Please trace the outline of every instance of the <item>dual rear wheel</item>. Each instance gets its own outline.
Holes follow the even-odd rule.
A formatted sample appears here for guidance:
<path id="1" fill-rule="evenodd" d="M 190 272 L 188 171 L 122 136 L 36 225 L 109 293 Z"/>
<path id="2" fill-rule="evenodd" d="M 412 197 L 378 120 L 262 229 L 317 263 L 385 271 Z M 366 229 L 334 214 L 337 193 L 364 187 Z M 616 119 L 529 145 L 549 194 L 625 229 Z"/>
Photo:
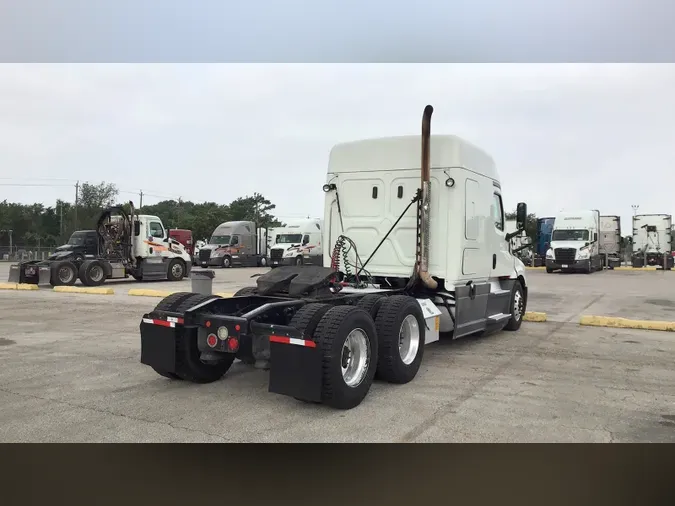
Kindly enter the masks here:
<path id="1" fill-rule="evenodd" d="M 304 334 L 305 338 L 315 340 L 322 355 L 322 403 L 340 409 L 350 409 L 360 404 L 367 394 L 375 378 L 394 383 L 402 384 L 410 381 L 416 376 L 422 360 L 425 340 L 425 327 L 423 314 L 416 299 L 401 295 L 387 296 L 377 295 L 366 295 L 355 305 L 334 306 L 327 304 L 308 304 L 299 311 L 290 323 Z"/>

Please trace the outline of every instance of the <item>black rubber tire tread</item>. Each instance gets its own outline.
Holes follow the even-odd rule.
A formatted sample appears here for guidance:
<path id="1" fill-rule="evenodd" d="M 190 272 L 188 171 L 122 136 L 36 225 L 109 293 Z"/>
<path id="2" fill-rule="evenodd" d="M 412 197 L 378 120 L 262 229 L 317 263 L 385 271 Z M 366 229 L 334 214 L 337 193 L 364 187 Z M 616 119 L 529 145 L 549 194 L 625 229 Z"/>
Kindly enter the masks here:
<path id="1" fill-rule="evenodd" d="M 192 292 L 178 292 L 167 296 L 158 303 L 154 310 L 157 311 L 175 312 L 175 308 L 179 305 L 186 299 L 191 296 L 196 295 Z"/>
<path id="2" fill-rule="evenodd" d="M 333 306 L 325 313 L 317 326 L 314 339 L 322 355 L 323 368 L 322 381 L 322 403 L 337 409 L 352 409 L 361 403 L 369 391 L 373 381 L 377 364 L 378 346 L 377 332 L 371 316 L 363 309 L 349 305 Z M 344 341 L 351 330 L 361 327 L 367 333 L 370 343 L 370 358 L 368 370 L 361 384 L 353 388 L 347 386 L 342 378 L 340 361 Z"/>
<path id="3" fill-rule="evenodd" d="M 65 284 L 65 286 L 71 286 L 75 284 L 78 278 L 78 274 L 79 274 L 77 266 L 73 262 L 66 260 L 58 262 L 51 265 L 50 274 L 50 280 L 52 286 L 64 286 L 60 281 L 58 277 L 58 270 L 65 265 L 69 265 L 73 271 L 74 275 L 70 283 Z"/>
<path id="4" fill-rule="evenodd" d="M 378 311 L 381 306 L 384 297 L 387 297 L 382 294 L 367 294 L 357 302 L 356 306 L 364 309 L 375 319 Z"/>
<path id="5" fill-rule="evenodd" d="M 202 384 L 211 383 L 220 379 L 229 370 L 235 359 L 235 354 L 223 354 L 223 360 L 215 364 L 207 364 L 201 361 L 197 343 L 197 329 L 191 328 L 183 328 L 183 339 L 176 339 L 176 361 L 175 370 L 178 377 L 186 381 Z M 195 305 L 218 296 L 192 293 L 184 299 L 173 310 L 178 313 L 183 313 Z"/>
<path id="6" fill-rule="evenodd" d="M 505 326 L 504 325 L 504 330 L 513 331 L 517 331 L 521 327 L 526 307 L 526 301 L 524 300 L 525 294 L 520 281 L 516 281 L 512 289 L 509 305 L 511 312 L 511 317 Z M 521 295 L 524 301 L 523 308 L 523 313 L 520 319 L 516 321 L 513 317 L 514 310 L 513 308 L 514 298 L 517 291 L 520 291 Z"/>
<path id="7" fill-rule="evenodd" d="M 236 292 L 234 294 L 235 298 L 236 296 L 249 295 L 254 295 L 257 291 L 257 287 L 252 287 L 248 286 L 250 287 L 245 287 L 240 289 Z"/>
<path id="8" fill-rule="evenodd" d="M 186 272 L 186 266 L 183 260 L 178 258 L 173 258 L 169 263 L 167 270 L 167 280 L 174 282 L 180 281 L 185 278 Z M 172 273 L 172 267 L 177 263 L 181 263 L 183 266 L 183 275 L 179 278 L 174 277 Z"/>
<path id="9" fill-rule="evenodd" d="M 196 293 L 190 293 L 191 296 L 185 299 L 181 300 L 181 302 L 175 306 L 174 311 L 178 313 L 183 314 L 190 309 L 196 305 L 211 299 L 221 299 L 222 297 L 215 295 L 208 295 Z"/>
<path id="10" fill-rule="evenodd" d="M 221 266 L 223 268 L 231 268 L 232 266 L 232 259 L 228 256 L 224 256 L 223 259 Z M 226 259 L 228 263 L 228 265 L 225 265 Z"/>
<path id="11" fill-rule="evenodd" d="M 307 340 L 314 340 L 313 336 L 319 323 L 325 314 L 333 307 L 331 304 L 319 303 L 311 303 L 304 306 L 294 315 L 289 324 L 289 326 L 296 328 L 303 334 L 303 338 Z"/>
<path id="12" fill-rule="evenodd" d="M 158 369 L 154 367 L 152 367 L 155 372 L 161 376 L 173 380 L 181 380 L 181 379 L 177 374 L 164 371 Z"/>
<path id="13" fill-rule="evenodd" d="M 547 266 L 546 271 L 548 273 L 553 273 L 553 269 L 552 268 L 548 268 Z"/>
<path id="14" fill-rule="evenodd" d="M 375 321 L 379 343 L 377 373 L 377 377 L 390 383 L 403 384 L 410 382 L 416 375 L 420 367 L 424 353 L 426 333 L 426 325 L 423 313 L 416 299 L 405 295 L 393 295 L 388 297 L 382 302 Z M 417 355 L 411 364 L 405 365 L 400 357 L 399 346 L 399 333 L 404 318 L 410 314 L 416 315 L 420 332 L 420 341 Z"/>
<path id="15" fill-rule="evenodd" d="M 83 285 L 88 286 L 99 286 L 105 283 L 105 269 L 102 263 L 98 260 L 86 260 L 80 265 L 79 272 L 79 278 Z M 101 281 L 97 283 L 92 280 L 89 274 L 89 270 L 92 264 L 100 266 L 103 271 L 103 277 Z"/>

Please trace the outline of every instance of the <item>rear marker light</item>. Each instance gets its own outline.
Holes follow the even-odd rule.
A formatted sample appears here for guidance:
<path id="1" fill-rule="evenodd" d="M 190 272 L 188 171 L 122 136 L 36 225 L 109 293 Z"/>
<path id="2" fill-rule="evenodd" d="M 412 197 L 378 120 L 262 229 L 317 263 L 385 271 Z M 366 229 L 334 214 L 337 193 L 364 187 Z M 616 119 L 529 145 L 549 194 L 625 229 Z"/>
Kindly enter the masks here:
<path id="1" fill-rule="evenodd" d="M 210 321 L 206 321 L 205 324 L 205 325 L 208 329 L 211 325 L 211 322 Z"/>
<path id="2" fill-rule="evenodd" d="M 238 325 L 235 325 L 235 329 L 237 332 L 241 330 L 241 329 L 240 325 L 236 324 Z"/>
<path id="3" fill-rule="evenodd" d="M 230 338 L 228 341 L 228 347 L 231 351 L 235 351 L 238 347 L 239 344 L 237 339 L 235 338 Z"/>
<path id="4" fill-rule="evenodd" d="M 217 345 L 218 341 L 217 336 L 214 334 L 209 334 L 207 338 L 207 343 L 209 347 L 213 348 Z"/>

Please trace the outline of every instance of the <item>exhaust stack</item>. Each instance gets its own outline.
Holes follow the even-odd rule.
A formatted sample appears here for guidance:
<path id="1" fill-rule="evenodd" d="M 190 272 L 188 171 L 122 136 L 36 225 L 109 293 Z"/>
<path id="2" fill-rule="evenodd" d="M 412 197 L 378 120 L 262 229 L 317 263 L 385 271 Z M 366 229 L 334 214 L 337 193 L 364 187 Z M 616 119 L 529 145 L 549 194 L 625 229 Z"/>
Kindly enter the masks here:
<path id="1" fill-rule="evenodd" d="M 430 142 L 431 120 L 433 109 L 432 105 L 427 105 L 424 110 L 422 124 L 421 159 L 421 177 L 422 193 L 421 210 L 420 243 L 421 243 L 420 260 L 418 266 L 418 275 L 426 287 L 432 290 L 436 289 L 438 284 L 431 276 L 428 271 L 429 265 L 430 212 Z"/>

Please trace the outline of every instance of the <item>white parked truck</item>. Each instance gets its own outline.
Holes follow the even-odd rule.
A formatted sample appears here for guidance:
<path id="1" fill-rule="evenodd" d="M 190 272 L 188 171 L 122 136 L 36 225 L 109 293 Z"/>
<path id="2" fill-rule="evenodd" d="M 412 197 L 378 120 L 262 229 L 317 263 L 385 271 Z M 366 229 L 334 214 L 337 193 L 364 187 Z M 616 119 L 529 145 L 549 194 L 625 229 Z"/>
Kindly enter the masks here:
<path id="1" fill-rule="evenodd" d="M 603 264 L 610 269 L 621 266 L 622 260 L 622 251 L 621 222 L 619 216 L 613 215 L 611 216 L 600 216 L 599 248 L 603 258 Z"/>
<path id="2" fill-rule="evenodd" d="M 442 332 L 456 339 L 470 334 L 520 329 L 526 307 L 528 291 L 524 264 L 509 252 L 510 236 L 506 233 L 500 179 L 491 156 L 458 137 L 447 135 L 430 136 L 431 106 L 424 108 L 422 135 L 363 140 L 337 145 L 330 153 L 325 191 L 324 266 L 283 266 L 257 277 L 257 285 L 242 289 L 231 298 L 179 292 L 164 299 L 155 309 L 143 316 L 141 326 L 141 361 L 165 377 L 204 383 L 220 380 L 237 357 L 246 362 L 266 361 L 269 368 L 269 391 L 309 402 L 321 402 L 338 409 L 350 409 L 360 404 L 367 395 L 376 374 L 380 380 L 401 384 L 414 380 L 423 359 L 425 346 L 438 340 Z M 519 231 L 524 228 L 527 212 L 525 203 L 517 206 Z"/>
<path id="3" fill-rule="evenodd" d="M 667 214 L 644 214 L 633 216 L 633 238 L 632 242 L 633 248 L 631 263 L 633 267 L 655 266 L 661 268 L 672 269 L 673 265 L 672 246 L 672 216 Z"/>
<path id="4" fill-rule="evenodd" d="M 190 274 L 192 263 L 192 258 L 181 243 L 169 237 L 167 230 L 159 217 L 150 215 L 137 215 L 131 202 L 129 214 L 123 206 L 115 206 L 104 210 L 97 223 L 95 234 L 98 242 L 94 249 L 95 254 L 89 251 L 84 255 L 61 255 L 49 260 L 25 262 L 10 267 L 9 281 L 20 283 L 62 285 L 74 285 L 78 278 L 86 286 L 99 286 L 109 279 L 123 279 L 131 276 L 140 281 L 160 280 L 179 281 Z"/>
<path id="5" fill-rule="evenodd" d="M 322 234 L 322 219 L 308 219 L 290 223 L 282 228 L 276 228 L 274 234 L 274 244 L 270 249 L 270 267 L 274 268 L 285 265 L 300 265 L 309 264 L 322 265 L 323 261 Z"/>
<path id="6" fill-rule="evenodd" d="M 199 253 L 199 262 L 202 267 L 216 266 L 226 268 L 237 266 L 247 267 L 266 266 L 268 251 L 267 232 L 265 228 L 257 227 L 255 223 L 250 221 L 232 221 L 222 223 L 215 229 L 207 244 L 201 247 Z"/>
<path id="7" fill-rule="evenodd" d="M 596 210 L 582 210 L 584 211 L 562 212 L 556 215 L 551 236 L 550 247 L 546 254 L 546 272 L 551 273 L 557 270 L 564 271 L 578 271 L 589 273 L 603 268 L 603 259 L 599 241 L 600 212 Z"/>

